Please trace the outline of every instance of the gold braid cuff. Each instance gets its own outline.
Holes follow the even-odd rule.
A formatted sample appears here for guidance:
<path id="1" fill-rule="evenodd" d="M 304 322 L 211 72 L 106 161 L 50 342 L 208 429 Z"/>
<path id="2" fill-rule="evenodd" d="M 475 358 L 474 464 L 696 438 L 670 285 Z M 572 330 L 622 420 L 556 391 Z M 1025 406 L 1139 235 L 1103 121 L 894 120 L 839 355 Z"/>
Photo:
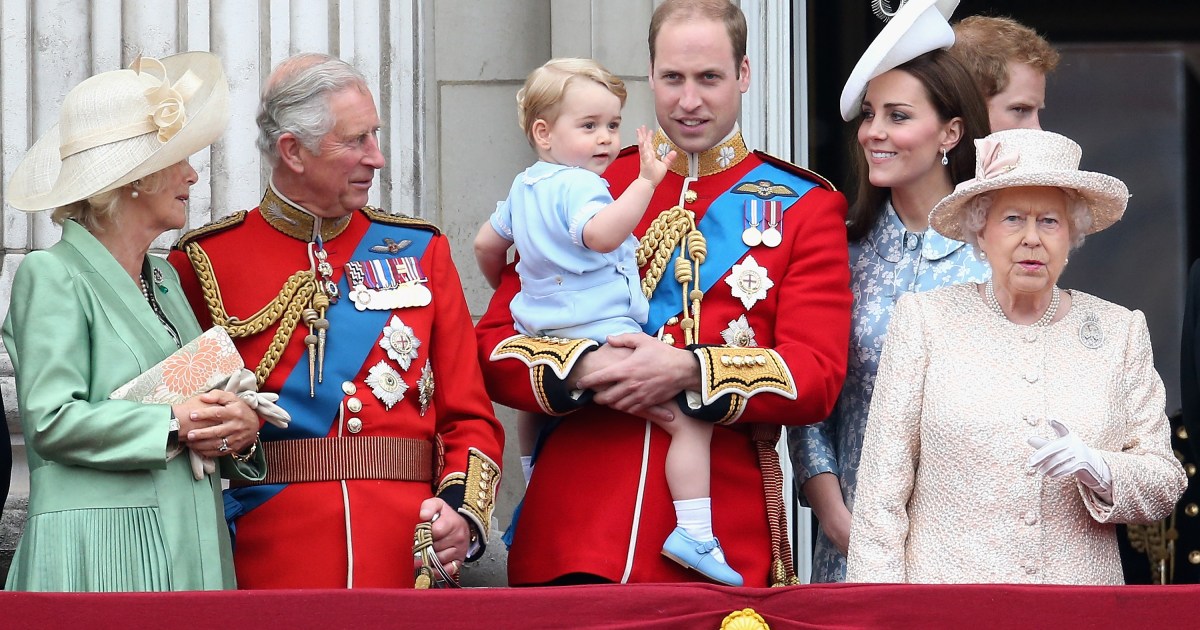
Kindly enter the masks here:
<path id="1" fill-rule="evenodd" d="M 304 310 L 310 303 L 316 291 L 316 284 L 313 272 L 309 270 L 298 271 L 289 277 L 278 294 L 255 314 L 244 320 L 229 314 L 225 310 L 220 290 L 209 258 L 199 243 L 191 242 L 183 248 L 191 262 L 201 288 L 204 301 L 214 324 L 225 328 L 233 338 L 243 338 L 264 332 L 277 322 L 279 322 L 267 351 L 259 362 L 255 370 L 257 383 L 260 388 L 280 359 Z"/>
<path id="2" fill-rule="evenodd" d="M 492 459 L 472 446 L 468 451 L 467 467 L 466 472 L 455 472 L 448 475 L 439 485 L 435 494 L 453 505 L 461 491 L 461 504 L 458 511 L 473 522 L 486 543 L 501 477 L 500 467 Z"/>
<path id="3" fill-rule="evenodd" d="M 707 405 L 726 394 L 734 394 L 746 398 L 762 392 L 772 392 L 793 400 L 797 398 L 797 390 L 792 376 L 786 364 L 774 350 L 759 348 L 737 348 L 718 346 L 696 348 L 694 352 L 700 361 L 702 385 L 701 394 L 703 404 Z"/>
<path id="4" fill-rule="evenodd" d="M 560 380 L 565 380 L 577 361 L 588 349 L 599 345 L 596 341 L 589 339 L 571 339 L 551 337 L 532 337 L 524 335 L 515 335 L 502 341 L 495 347 L 490 356 L 490 361 L 497 361 L 504 358 L 515 358 L 531 369 L 539 365 L 549 367 Z"/>

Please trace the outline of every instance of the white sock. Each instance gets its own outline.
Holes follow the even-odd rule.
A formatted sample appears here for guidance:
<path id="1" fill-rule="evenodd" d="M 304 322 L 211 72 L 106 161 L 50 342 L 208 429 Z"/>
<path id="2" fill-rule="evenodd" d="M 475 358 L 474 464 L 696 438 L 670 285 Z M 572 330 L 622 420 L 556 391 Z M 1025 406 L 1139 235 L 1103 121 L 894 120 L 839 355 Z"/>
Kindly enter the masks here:
<path id="1" fill-rule="evenodd" d="M 532 458 L 531 456 L 521 456 L 520 460 L 526 486 L 528 486 L 530 481 L 533 469 Z"/>
<path id="2" fill-rule="evenodd" d="M 711 503 L 711 497 L 673 501 L 677 518 L 677 526 L 684 530 L 687 535 L 700 542 L 706 542 L 714 539 L 712 528 Z M 724 564 L 725 559 L 720 549 L 713 549 L 711 555 Z"/>
<path id="3" fill-rule="evenodd" d="M 713 539 L 711 508 L 711 498 L 706 497 L 694 499 L 673 501 L 677 519 L 677 525 L 685 531 L 689 536 L 698 541 L 703 542 Z"/>

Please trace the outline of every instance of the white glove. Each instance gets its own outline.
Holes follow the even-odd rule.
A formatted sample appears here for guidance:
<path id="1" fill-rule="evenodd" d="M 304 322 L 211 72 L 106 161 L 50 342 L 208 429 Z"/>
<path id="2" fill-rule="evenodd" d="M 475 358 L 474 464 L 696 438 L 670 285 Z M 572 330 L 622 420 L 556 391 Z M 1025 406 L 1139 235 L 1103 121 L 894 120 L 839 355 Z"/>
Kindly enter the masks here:
<path id="1" fill-rule="evenodd" d="M 252 409 L 267 422 L 284 429 L 288 427 L 291 420 L 290 414 L 275 404 L 280 396 L 275 393 L 258 393 L 255 374 L 246 368 L 232 374 L 225 382 L 212 386 L 233 393 L 243 400 Z"/>
<path id="2" fill-rule="evenodd" d="M 274 393 L 258 393 L 255 374 L 247 369 L 243 368 L 227 377 L 215 377 L 209 381 L 207 390 L 220 389 L 234 393 L 261 417 L 266 421 L 280 428 L 287 428 L 291 419 L 290 414 L 275 404 L 279 396 Z M 190 450 L 188 450 L 193 475 L 196 480 L 203 479 L 205 475 L 217 472 L 215 462 L 211 459 Z"/>
<path id="3" fill-rule="evenodd" d="M 1058 435 L 1057 439 L 1049 440 L 1036 436 L 1028 438 L 1028 444 L 1037 450 L 1028 459 L 1028 465 L 1038 471 L 1050 477 L 1057 478 L 1072 473 L 1086 486 L 1107 503 L 1112 504 L 1112 481 L 1110 469 L 1098 451 L 1087 446 L 1063 424 L 1056 420 L 1051 420 L 1050 425 Z"/>

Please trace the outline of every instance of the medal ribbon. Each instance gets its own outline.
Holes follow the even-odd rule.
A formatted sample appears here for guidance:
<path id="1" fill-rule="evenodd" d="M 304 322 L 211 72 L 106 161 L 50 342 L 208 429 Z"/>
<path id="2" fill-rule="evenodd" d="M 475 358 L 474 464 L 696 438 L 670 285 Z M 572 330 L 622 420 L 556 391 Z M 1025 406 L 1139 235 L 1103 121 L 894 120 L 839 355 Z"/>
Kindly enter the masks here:
<path id="1" fill-rule="evenodd" d="M 740 193 L 730 189 L 714 200 L 697 226 L 707 239 L 707 258 L 701 266 L 701 290 L 705 293 L 739 261 L 751 249 L 741 241 L 743 228 L 746 193 Z M 818 184 L 795 174 L 784 171 L 770 164 L 762 164 L 743 176 L 736 185 L 763 180 L 786 186 L 795 192 L 797 196 L 778 199 L 780 206 L 777 216 L 781 219 L 784 212 Z M 659 282 L 649 301 L 649 314 L 642 330 L 654 336 L 669 318 L 681 312 L 682 306 L 678 282 Z M 679 246 L 672 251 L 671 260 L 679 256 Z"/>

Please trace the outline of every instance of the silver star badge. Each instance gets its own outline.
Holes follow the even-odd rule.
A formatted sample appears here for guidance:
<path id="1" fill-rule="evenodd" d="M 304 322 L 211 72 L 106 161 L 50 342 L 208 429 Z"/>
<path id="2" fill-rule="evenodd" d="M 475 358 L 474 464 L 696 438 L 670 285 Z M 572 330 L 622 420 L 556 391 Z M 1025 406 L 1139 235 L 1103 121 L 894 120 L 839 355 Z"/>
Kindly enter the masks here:
<path id="1" fill-rule="evenodd" d="M 725 278 L 725 282 L 731 287 L 733 295 L 741 300 L 744 306 L 748 311 L 758 301 L 766 298 L 767 291 L 774 286 L 773 281 L 768 277 L 766 268 L 759 265 L 752 255 L 747 255 L 742 263 L 733 265 L 730 275 Z"/>
<path id="2" fill-rule="evenodd" d="M 379 346 L 387 352 L 388 357 L 397 362 L 404 371 L 410 368 L 413 359 L 417 358 L 417 349 L 421 344 L 420 340 L 416 338 L 413 329 L 402 322 L 397 316 L 393 315 L 389 324 L 384 327 L 382 337 L 379 342 Z"/>
<path id="3" fill-rule="evenodd" d="M 379 363 L 369 369 L 369 374 L 365 381 L 373 393 L 385 406 L 388 410 L 402 399 L 408 388 L 397 371 L 381 360 Z"/>
<path id="4" fill-rule="evenodd" d="M 753 347 L 757 347 L 754 330 L 750 326 L 747 321 L 746 317 L 743 313 L 738 319 L 730 321 L 728 328 L 721 332 L 722 337 L 728 346 L 744 348 Z"/>

